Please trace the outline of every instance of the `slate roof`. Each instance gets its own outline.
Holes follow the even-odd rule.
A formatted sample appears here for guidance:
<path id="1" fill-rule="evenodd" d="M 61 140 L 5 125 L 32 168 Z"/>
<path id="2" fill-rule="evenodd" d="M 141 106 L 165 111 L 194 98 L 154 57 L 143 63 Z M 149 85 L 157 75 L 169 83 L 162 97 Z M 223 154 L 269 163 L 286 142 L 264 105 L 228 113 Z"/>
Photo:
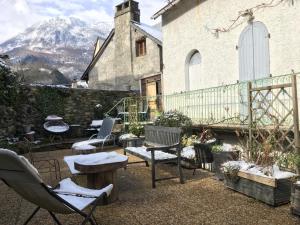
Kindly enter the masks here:
<path id="1" fill-rule="evenodd" d="M 161 30 L 149 25 L 141 23 L 138 23 L 134 21 L 132 21 L 132 25 L 136 28 L 137 28 L 143 33 L 151 39 L 160 45 L 162 45 L 163 38 Z"/>

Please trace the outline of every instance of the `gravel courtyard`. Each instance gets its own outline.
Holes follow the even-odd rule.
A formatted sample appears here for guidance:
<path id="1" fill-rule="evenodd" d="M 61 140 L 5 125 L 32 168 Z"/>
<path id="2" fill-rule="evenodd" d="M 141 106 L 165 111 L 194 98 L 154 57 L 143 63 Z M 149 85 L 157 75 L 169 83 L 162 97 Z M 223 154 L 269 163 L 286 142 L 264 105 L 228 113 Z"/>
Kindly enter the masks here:
<path id="1" fill-rule="evenodd" d="M 150 169 L 143 164 L 133 164 L 128 166 L 127 170 L 121 169 L 118 172 L 119 188 L 119 201 L 109 205 L 103 206 L 99 206 L 96 211 L 95 216 L 99 224 L 112 225 L 119 225 L 123 224 L 130 225 L 140 224 L 151 225 L 181 224 L 248 225 L 287 225 L 300 224 L 300 219 L 290 214 L 289 205 L 274 208 L 238 193 L 225 188 L 223 183 L 215 180 L 212 173 L 206 171 L 198 170 L 195 176 L 192 175 L 192 170 L 184 170 L 186 181 L 185 185 L 180 184 L 178 180 L 171 180 L 157 183 L 157 188 L 152 190 L 151 185 Z M 34 209 L 34 205 L 22 199 L 13 191 L 0 181 L 0 225 L 12 225 L 23 224 L 25 220 Z M 43 209 L 34 218 L 30 224 L 35 225 L 49 225 L 54 223 L 48 213 Z M 51 155 L 58 158 L 61 164 L 62 176 L 67 177 L 71 176 L 63 160 L 63 155 L 71 155 L 71 150 L 63 150 L 61 151 L 52 151 Z M 82 218 L 77 215 L 59 215 L 58 217 L 64 225 L 73 225 L 80 224 Z M 175 174 L 175 167 L 168 165 L 159 166 L 158 174 L 161 175 Z M 46 181 L 53 184 L 56 182 L 50 182 L 50 178 L 42 174 Z M 84 177 L 79 179 L 81 183 L 84 183 Z M 137 159 L 133 157 L 130 157 L 130 162 Z"/>

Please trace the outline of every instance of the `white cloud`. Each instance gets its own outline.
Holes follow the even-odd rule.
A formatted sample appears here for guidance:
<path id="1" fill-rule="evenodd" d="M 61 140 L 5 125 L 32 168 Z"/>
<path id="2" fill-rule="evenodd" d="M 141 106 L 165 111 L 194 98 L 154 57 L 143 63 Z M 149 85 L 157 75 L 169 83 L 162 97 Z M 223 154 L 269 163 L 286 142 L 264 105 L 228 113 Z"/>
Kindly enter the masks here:
<path id="1" fill-rule="evenodd" d="M 46 16 L 42 16 L 33 12 L 28 3 L 26 0 L 8 0 L 0 2 L 0 7 L 5 7 L 5 10 L 2 10 L 0 16 L 0 43 L 18 34 L 33 24 L 41 20 L 46 18 Z"/>
<path id="2" fill-rule="evenodd" d="M 103 9 L 100 9 L 96 10 L 89 10 L 79 11 L 72 14 L 72 17 L 75 17 L 88 22 L 97 21 L 106 21 L 111 22 L 113 21 L 113 17 L 111 15 L 107 14 L 105 10 Z"/>
<path id="3" fill-rule="evenodd" d="M 11 2 L 14 2 L 14 7 L 18 13 L 22 13 L 25 14 L 29 12 L 30 10 L 28 5 L 26 1 L 22 0 L 16 0 Z"/>
<path id="4" fill-rule="evenodd" d="M 66 1 L 58 0 L 0 0 L 0 7 L 6 10 L 1 10 L 0 17 L 0 43 L 18 34 L 23 31 L 28 27 L 39 21 L 47 19 L 54 16 L 73 16 L 88 22 L 95 21 L 113 21 L 115 6 L 116 5 L 124 0 L 115 0 L 111 1 L 107 0 L 70 0 Z M 159 22 L 159 20 L 154 21 L 149 18 L 166 3 L 166 0 L 139 0 L 139 2 L 141 13 L 141 21 L 145 23 L 152 24 Z"/>

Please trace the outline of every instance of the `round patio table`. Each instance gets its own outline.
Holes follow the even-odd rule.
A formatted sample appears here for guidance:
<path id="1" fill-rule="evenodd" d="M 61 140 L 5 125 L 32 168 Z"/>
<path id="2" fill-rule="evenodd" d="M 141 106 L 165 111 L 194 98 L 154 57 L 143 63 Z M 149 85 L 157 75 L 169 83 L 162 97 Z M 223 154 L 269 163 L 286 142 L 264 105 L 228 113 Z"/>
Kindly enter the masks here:
<path id="1" fill-rule="evenodd" d="M 115 157 L 111 158 L 110 162 L 104 162 L 104 163 L 100 161 L 96 163 L 95 162 L 91 163 L 87 163 L 87 162 L 82 163 L 77 161 L 74 162 L 74 166 L 76 170 L 80 171 L 82 173 L 87 175 L 87 187 L 93 189 L 103 188 L 104 187 L 110 184 L 113 184 L 113 188 L 111 193 L 109 197 L 108 198 L 108 202 L 110 203 L 115 201 L 118 200 L 118 196 L 117 173 L 117 169 L 124 168 L 125 168 L 128 162 L 128 157 L 123 155 L 117 154 L 116 152 Z"/>

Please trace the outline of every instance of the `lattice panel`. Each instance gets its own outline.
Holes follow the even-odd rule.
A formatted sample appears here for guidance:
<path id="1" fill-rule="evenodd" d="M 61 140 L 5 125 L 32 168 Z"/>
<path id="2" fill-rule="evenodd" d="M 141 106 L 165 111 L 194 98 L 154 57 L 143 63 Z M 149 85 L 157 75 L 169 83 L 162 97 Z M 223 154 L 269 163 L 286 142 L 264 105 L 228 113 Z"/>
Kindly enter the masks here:
<path id="1" fill-rule="evenodd" d="M 284 152 L 296 150 L 296 144 L 294 132 L 296 123 L 293 105 L 285 103 L 295 100 L 293 94 L 293 87 L 292 82 L 288 84 L 276 85 L 257 88 L 249 88 L 250 102 L 249 106 L 250 120 L 250 126 L 249 135 L 252 148 L 268 144 L 272 146 L 273 150 Z"/>

